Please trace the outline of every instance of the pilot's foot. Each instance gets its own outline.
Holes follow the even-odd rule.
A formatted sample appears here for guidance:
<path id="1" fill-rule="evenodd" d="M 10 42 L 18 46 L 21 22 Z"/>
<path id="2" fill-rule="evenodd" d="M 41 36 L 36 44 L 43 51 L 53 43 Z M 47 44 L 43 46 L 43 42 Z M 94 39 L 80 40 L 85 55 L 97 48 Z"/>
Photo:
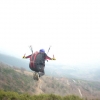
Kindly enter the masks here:
<path id="1" fill-rule="evenodd" d="M 39 77 L 43 76 L 45 74 L 41 72 L 37 73 L 39 74 Z"/>
<path id="2" fill-rule="evenodd" d="M 36 71 L 33 75 L 33 79 L 35 80 L 39 80 L 39 75 Z"/>

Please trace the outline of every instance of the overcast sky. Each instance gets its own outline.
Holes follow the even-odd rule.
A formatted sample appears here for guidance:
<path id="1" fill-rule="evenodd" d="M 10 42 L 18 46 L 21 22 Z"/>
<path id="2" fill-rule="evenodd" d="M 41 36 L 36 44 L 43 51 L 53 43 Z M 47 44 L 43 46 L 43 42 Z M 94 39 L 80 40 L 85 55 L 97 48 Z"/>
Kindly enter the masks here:
<path id="1" fill-rule="evenodd" d="M 49 53 L 49 56 L 52 56 L 54 54 L 57 60 L 56 62 L 69 64 L 73 65 L 85 63 L 85 64 L 89 63 L 91 64 L 100 62 L 100 0 L 0 0 L 0 51 L 1 53 L 5 52 L 10 53 L 8 54 L 21 58 L 25 52 L 27 55 L 31 53 L 28 46 L 31 45 L 33 46 L 34 50 L 40 50 L 38 49 L 43 48 L 47 51 L 49 46 L 51 45 L 52 47 Z"/>

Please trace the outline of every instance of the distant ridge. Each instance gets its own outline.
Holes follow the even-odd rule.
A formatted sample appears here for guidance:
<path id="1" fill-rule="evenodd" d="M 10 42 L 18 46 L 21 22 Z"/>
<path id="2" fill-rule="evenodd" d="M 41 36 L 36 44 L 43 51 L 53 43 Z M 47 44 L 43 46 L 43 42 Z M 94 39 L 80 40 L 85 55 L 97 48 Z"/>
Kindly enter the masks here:
<path id="1" fill-rule="evenodd" d="M 28 68 L 29 64 L 28 60 L 25 60 L 14 57 L 9 55 L 1 54 L 0 55 L 0 61 L 7 64 L 11 66 L 22 67 L 28 70 L 31 70 Z"/>

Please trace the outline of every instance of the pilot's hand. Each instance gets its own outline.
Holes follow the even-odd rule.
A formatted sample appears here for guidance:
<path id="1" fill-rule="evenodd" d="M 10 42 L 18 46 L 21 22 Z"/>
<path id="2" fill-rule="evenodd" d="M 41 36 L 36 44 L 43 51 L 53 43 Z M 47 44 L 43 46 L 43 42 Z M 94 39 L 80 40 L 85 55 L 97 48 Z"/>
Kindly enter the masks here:
<path id="1" fill-rule="evenodd" d="M 54 57 L 53 60 L 56 60 Z"/>
<path id="2" fill-rule="evenodd" d="M 21 58 L 25 59 L 25 56 L 24 56 Z"/>
<path id="3" fill-rule="evenodd" d="M 51 58 L 51 60 L 57 60 L 55 58 Z"/>

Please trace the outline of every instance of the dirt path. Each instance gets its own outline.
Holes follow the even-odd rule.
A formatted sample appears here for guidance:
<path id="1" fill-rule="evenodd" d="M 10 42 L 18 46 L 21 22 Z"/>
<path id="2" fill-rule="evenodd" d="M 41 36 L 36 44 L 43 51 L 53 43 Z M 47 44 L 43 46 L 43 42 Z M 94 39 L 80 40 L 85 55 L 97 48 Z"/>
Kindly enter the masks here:
<path id="1" fill-rule="evenodd" d="M 42 94 L 44 92 L 41 90 L 42 82 L 40 78 L 39 80 L 35 82 L 36 86 L 36 94 Z"/>

